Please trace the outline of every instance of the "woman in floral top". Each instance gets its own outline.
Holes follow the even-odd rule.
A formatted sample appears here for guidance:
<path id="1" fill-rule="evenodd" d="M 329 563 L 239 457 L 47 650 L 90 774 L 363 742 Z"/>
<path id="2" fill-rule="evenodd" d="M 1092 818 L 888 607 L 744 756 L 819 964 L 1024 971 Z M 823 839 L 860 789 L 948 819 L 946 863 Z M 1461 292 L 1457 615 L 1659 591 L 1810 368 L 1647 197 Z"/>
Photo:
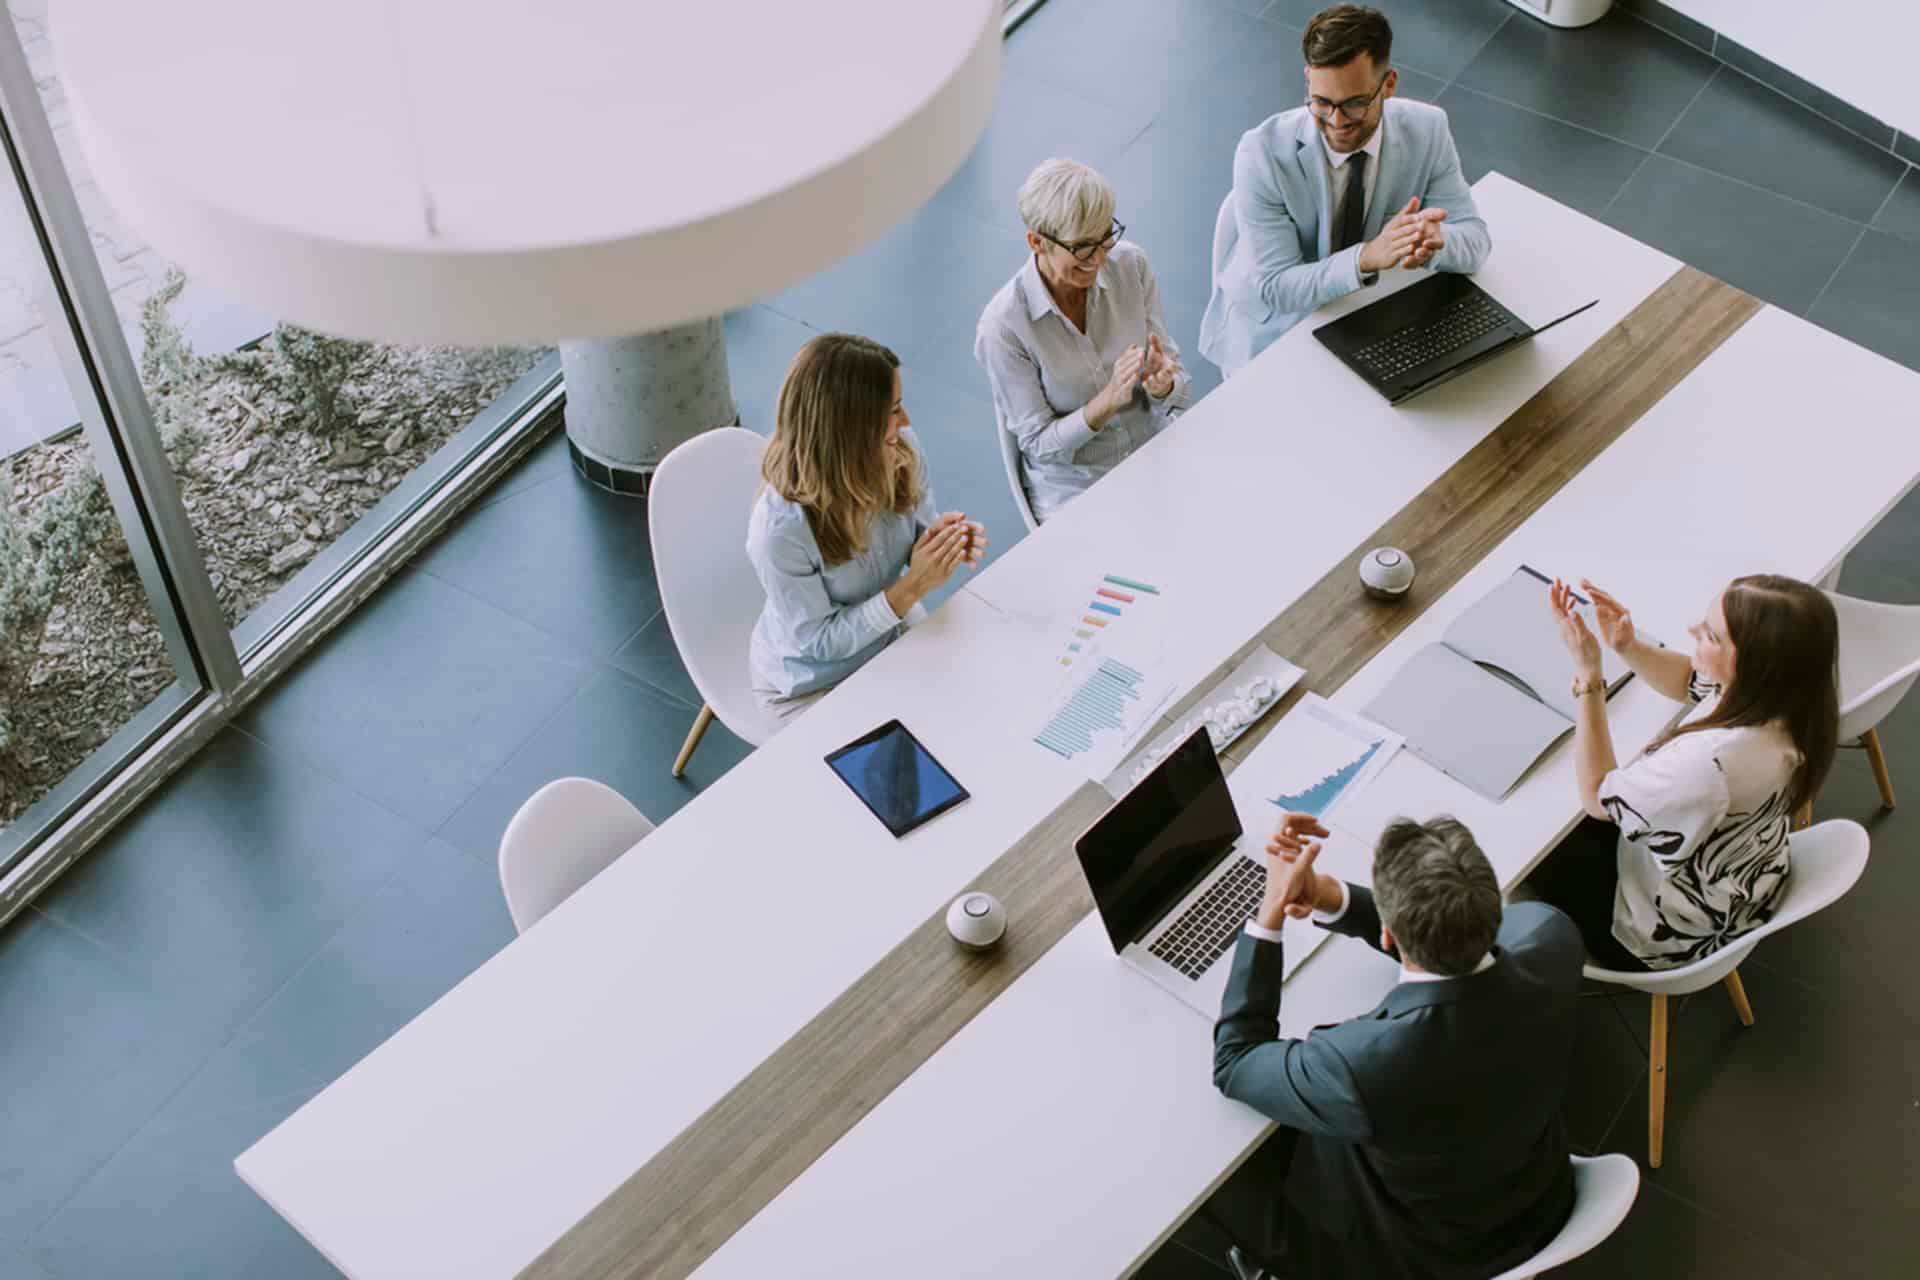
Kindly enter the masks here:
<path id="1" fill-rule="evenodd" d="M 1702 620 L 1690 626 L 1692 654 L 1651 645 L 1637 636 L 1630 614 L 1615 598 L 1585 581 L 1601 636 L 1645 682 L 1670 697 L 1697 704 L 1678 724 L 1627 765 L 1617 764 L 1605 711 L 1605 682 L 1600 673 L 1600 642 L 1573 607 L 1580 601 L 1565 583 L 1554 583 L 1551 604 L 1575 667 L 1577 782 L 1586 818 L 1528 882 L 1539 897 L 1567 912 L 1581 929 L 1590 954 L 1605 968 L 1632 970 L 1665 969 L 1697 961 L 1769 920 L 1789 875 L 1789 833 L 1794 815 L 1815 796 L 1833 758 L 1837 735 L 1837 623 L 1831 601 L 1815 587 L 1777 574 L 1737 578 L 1712 601 Z"/>

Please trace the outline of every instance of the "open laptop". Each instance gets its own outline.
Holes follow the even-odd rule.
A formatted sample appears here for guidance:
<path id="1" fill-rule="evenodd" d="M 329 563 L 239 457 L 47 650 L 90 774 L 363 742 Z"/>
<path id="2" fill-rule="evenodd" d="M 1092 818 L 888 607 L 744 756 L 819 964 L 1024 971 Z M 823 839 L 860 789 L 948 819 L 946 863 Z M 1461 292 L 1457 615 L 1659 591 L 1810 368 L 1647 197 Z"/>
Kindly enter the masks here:
<path id="1" fill-rule="evenodd" d="M 1264 897 L 1266 861 L 1257 841 L 1242 849 L 1243 826 L 1204 725 L 1173 751 L 1076 841 L 1075 849 L 1103 922 L 1122 960 L 1209 1018 L 1217 1016 L 1237 937 Z"/>
<path id="2" fill-rule="evenodd" d="M 1315 338 L 1395 405 L 1449 380 L 1596 304 L 1597 298 L 1550 314 L 1542 322 L 1531 325 L 1460 273 L 1436 272 L 1427 278 L 1315 329 Z"/>

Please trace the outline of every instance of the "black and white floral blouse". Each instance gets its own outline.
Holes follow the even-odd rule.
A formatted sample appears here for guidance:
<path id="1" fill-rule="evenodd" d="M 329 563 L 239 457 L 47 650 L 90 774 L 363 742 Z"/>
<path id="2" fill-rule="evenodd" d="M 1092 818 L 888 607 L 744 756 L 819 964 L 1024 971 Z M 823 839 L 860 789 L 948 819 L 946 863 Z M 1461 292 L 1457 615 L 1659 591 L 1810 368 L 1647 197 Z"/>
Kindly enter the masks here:
<path id="1" fill-rule="evenodd" d="M 1801 758 L 1783 725 L 1701 730 L 1684 734 L 1608 774 L 1598 787 L 1601 804 L 1620 829 L 1617 851 L 1619 878 L 1611 925 L 1614 938 L 1653 969 L 1673 968 L 1698 960 L 1768 921 L 1789 876 L 1789 814 L 1785 797 Z M 1689 686 L 1697 705 L 1686 719 L 1692 721 L 1711 712 L 1720 690 L 1695 676 Z"/>

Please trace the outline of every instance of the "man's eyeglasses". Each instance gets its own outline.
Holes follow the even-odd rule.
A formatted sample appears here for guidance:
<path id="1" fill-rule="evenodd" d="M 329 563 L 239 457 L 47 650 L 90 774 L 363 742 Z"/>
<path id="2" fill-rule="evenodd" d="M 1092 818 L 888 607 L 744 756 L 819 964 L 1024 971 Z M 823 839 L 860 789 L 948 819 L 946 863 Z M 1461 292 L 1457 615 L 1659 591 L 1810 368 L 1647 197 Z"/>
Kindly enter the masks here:
<path id="1" fill-rule="evenodd" d="M 1318 119 L 1325 121 L 1331 118 L 1336 111 L 1349 120 L 1361 119 L 1380 95 L 1387 80 L 1384 75 L 1372 94 L 1353 97 L 1337 102 L 1315 95 L 1310 95 L 1307 104 L 1311 113 Z"/>
<path id="2" fill-rule="evenodd" d="M 1077 261 L 1084 264 L 1090 262 L 1099 251 L 1112 248 L 1124 234 L 1125 226 L 1115 219 L 1107 236 L 1098 240 L 1078 242 L 1070 244 L 1044 232 L 1038 233 L 1045 239 L 1070 252 Z"/>

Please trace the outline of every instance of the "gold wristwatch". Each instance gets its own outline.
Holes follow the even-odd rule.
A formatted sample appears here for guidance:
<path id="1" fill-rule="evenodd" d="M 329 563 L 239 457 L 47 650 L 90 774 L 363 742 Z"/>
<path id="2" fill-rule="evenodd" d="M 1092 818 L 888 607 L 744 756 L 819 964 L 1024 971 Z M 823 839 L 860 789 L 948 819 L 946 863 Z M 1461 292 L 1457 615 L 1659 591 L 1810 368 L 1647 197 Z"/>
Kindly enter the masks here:
<path id="1" fill-rule="evenodd" d="M 1604 694 L 1606 686 L 1604 676 L 1597 675 L 1590 678 L 1584 679 L 1578 676 L 1573 677 L 1570 683 L 1570 693 L 1576 700 L 1590 693 L 1597 692 Z"/>

